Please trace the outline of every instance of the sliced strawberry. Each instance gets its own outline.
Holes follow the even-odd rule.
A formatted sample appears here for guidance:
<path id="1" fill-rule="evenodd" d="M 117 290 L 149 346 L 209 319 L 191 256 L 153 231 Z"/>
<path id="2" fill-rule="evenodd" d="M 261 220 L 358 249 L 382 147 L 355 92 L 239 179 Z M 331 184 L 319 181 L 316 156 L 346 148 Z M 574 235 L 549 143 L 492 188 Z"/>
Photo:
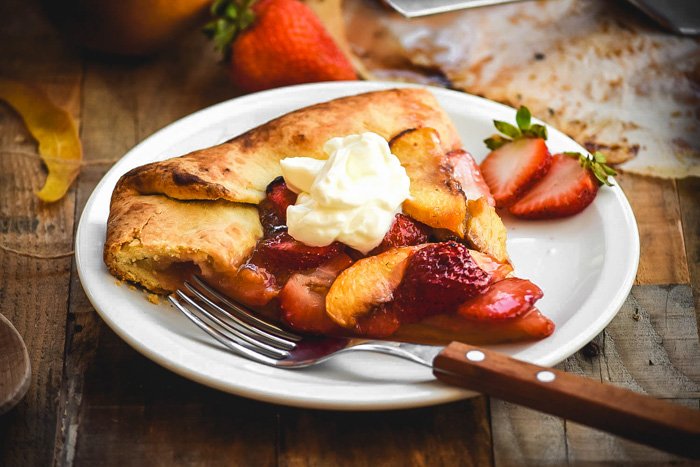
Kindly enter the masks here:
<path id="1" fill-rule="evenodd" d="M 503 145 L 491 152 L 481 164 L 481 172 L 493 195 L 497 207 L 507 207 L 516 201 L 532 186 L 547 173 L 552 161 L 552 157 L 547 148 L 543 138 L 521 138 Z"/>
<path id="2" fill-rule="evenodd" d="M 531 219 L 549 219 L 569 216 L 580 212 L 594 201 L 599 185 L 594 175 L 588 170 L 582 167 L 577 157 L 563 154 L 558 154 L 553 157 L 553 161 L 549 172 L 520 199 L 509 208 L 510 212 L 516 216 Z"/>
<path id="3" fill-rule="evenodd" d="M 395 305 L 400 311 L 401 323 L 414 322 L 433 314 L 454 312 L 457 306 L 486 289 L 490 281 L 490 276 L 477 265 L 465 245 L 455 242 L 428 244 L 411 256 L 405 270 L 403 278 L 395 293 Z"/>
<path id="4" fill-rule="evenodd" d="M 327 293 L 338 274 L 352 264 L 351 257 L 342 253 L 308 274 L 297 273 L 292 275 L 278 295 L 282 319 L 291 327 L 300 331 L 324 334 L 339 334 L 343 329 L 334 323 L 326 313 L 325 302 Z"/>
<path id="5" fill-rule="evenodd" d="M 459 182 L 464 193 L 467 199 L 475 200 L 481 197 L 485 197 L 490 206 L 495 206 L 495 201 L 489 187 L 485 181 L 477 163 L 469 153 L 463 150 L 454 150 L 447 154 L 448 161 L 452 169 L 453 177 Z"/>
<path id="6" fill-rule="evenodd" d="M 395 247 L 416 245 L 424 243 L 428 241 L 430 231 L 429 227 L 403 214 L 397 213 L 389 231 L 387 232 L 379 246 L 378 246 L 367 255 L 374 256 Z"/>
<path id="7" fill-rule="evenodd" d="M 514 318 L 523 315 L 532 308 L 533 304 L 543 296 L 542 290 L 530 281 L 516 278 L 508 278 L 492 284 L 484 293 L 469 300 L 457 308 L 459 314 L 467 318 L 483 320 L 497 320 Z"/>
<path id="8" fill-rule="evenodd" d="M 252 260 L 255 264 L 260 264 L 274 272 L 299 270 L 317 267 L 331 258 L 340 254 L 345 246 L 338 242 L 322 247 L 312 247 L 296 240 L 284 230 L 272 237 L 261 240 L 258 244 Z"/>
<path id="9" fill-rule="evenodd" d="M 290 190 L 282 177 L 277 177 L 267 186 L 265 199 L 258 206 L 261 223 L 267 236 L 271 235 L 280 230 L 280 228 L 286 225 L 286 213 L 288 206 L 295 204 L 298 195 Z"/>

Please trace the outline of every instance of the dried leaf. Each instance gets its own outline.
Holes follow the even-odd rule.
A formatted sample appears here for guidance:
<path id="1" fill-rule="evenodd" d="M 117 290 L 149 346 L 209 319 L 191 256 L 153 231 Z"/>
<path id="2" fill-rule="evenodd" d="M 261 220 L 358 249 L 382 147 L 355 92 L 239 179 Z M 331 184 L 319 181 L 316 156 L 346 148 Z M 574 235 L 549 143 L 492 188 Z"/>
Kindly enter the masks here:
<path id="1" fill-rule="evenodd" d="M 44 92 L 32 86 L 8 79 L 0 78 L 0 100 L 4 100 L 21 115 L 29 131 L 38 143 L 38 150 L 48 170 L 48 176 L 44 185 L 37 195 L 44 202 L 53 202 L 62 198 L 79 172 L 82 158 L 82 149 L 76 125 L 73 119 L 69 113 L 53 104 Z"/>

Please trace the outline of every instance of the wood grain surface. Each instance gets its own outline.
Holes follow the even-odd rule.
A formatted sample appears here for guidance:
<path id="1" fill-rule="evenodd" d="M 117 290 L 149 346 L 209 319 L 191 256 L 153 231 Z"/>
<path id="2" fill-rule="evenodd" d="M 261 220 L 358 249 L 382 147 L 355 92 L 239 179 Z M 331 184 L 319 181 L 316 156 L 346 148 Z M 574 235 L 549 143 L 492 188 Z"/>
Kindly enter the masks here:
<path id="1" fill-rule="evenodd" d="M 27 343 L 33 369 L 30 391 L 17 407 L 0 418 L 0 466 L 71 465 L 449 465 L 690 464 L 686 460 L 562 420 L 483 396 L 437 407 L 392 412 L 348 413 L 293 409 L 255 402 L 209 389 L 175 375 L 144 358 L 123 342 L 101 321 L 86 298 L 70 257 L 46 260 L 0 251 L 0 311 L 12 321 Z M 7 0 L 0 3 L 0 74 L 37 83 L 79 121 L 86 165 L 65 199 L 53 205 L 42 205 L 33 194 L 45 176 L 32 141 L 15 111 L 0 103 L 0 243 L 26 252 L 71 252 L 76 222 L 92 189 L 114 161 L 141 140 L 177 118 L 236 95 L 210 46 L 195 30 L 158 56 L 139 60 L 109 59 L 83 54 L 61 40 L 34 1 Z M 700 354 L 696 320 L 700 282 L 700 184 L 697 180 L 663 181 L 624 175 L 620 182 L 633 206 L 640 227 L 642 254 L 637 283 L 618 316 L 592 343 L 557 367 L 695 408 L 700 400 Z"/>

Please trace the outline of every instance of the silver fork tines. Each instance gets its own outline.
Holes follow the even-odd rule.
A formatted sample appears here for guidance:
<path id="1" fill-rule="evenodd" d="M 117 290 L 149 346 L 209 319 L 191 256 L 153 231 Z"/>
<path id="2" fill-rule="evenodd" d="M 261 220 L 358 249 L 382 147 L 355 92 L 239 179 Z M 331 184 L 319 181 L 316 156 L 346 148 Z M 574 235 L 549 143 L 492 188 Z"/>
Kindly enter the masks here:
<path id="1" fill-rule="evenodd" d="M 216 291 L 198 277 L 194 275 L 193 280 L 199 288 L 229 308 L 243 321 L 249 324 L 254 330 L 266 331 L 273 335 L 293 342 L 300 341 L 302 337 L 293 333 L 291 333 L 275 325 L 257 317 L 248 310 L 225 297 Z M 228 315 L 225 309 L 219 308 L 220 311 Z M 190 288 L 192 287 L 189 282 L 184 283 Z"/>
<path id="2" fill-rule="evenodd" d="M 254 339 L 257 338 L 270 345 L 286 350 L 294 349 L 294 342 L 299 338 L 289 339 L 289 334 L 285 332 L 284 337 L 280 337 L 276 330 L 267 330 L 247 325 L 247 323 L 218 305 L 211 300 L 205 295 L 192 286 L 189 282 L 185 282 L 185 288 L 209 307 L 225 317 L 228 321 L 224 321 L 213 315 L 208 316 L 219 325 L 227 329 L 231 327 Z M 205 309 L 201 311 L 208 314 Z"/>
<path id="3" fill-rule="evenodd" d="M 235 353 L 260 363 L 272 366 L 288 368 L 301 368 L 320 363 L 339 353 L 354 350 L 377 352 L 391 355 L 430 367 L 430 358 L 416 351 L 417 346 L 388 342 L 376 342 L 338 337 L 304 336 L 287 331 L 260 316 L 256 316 L 253 311 L 223 296 L 197 277 L 193 277 L 191 281 L 184 282 L 183 288 L 168 296 L 168 300 L 191 321 L 209 335 Z"/>

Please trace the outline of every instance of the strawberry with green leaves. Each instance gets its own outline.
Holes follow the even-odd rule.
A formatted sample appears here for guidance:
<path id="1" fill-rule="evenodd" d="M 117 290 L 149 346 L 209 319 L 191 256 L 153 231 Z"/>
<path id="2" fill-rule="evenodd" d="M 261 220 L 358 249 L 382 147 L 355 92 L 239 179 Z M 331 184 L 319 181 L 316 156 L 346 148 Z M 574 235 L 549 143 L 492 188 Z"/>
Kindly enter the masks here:
<path id="1" fill-rule="evenodd" d="M 231 79 L 236 86 L 245 91 L 255 91 L 288 85 L 312 82 L 356 79 L 356 74 L 348 59 L 337 46 L 319 19 L 309 7 L 297 0 L 216 0 L 212 6 L 212 13 L 216 18 L 205 27 L 205 33 L 212 37 L 217 47 L 223 51 L 228 62 Z"/>
<path id="2" fill-rule="evenodd" d="M 527 190 L 546 174 L 552 161 L 552 157 L 546 145 L 547 131 L 545 126 L 531 123 L 531 115 L 527 107 L 521 106 L 517 112 L 516 119 L 517 126 L 501 121 L 494 121 L 494 125 L 504 135 L 494 135 L 484 141 L 491 151 L 480 166 L 483 177 L 490 189 L 497 207 L 508 207 L 524 194 Z"/>
<path id="3" fill-rule="evenodd" d="M 616 175 L 616 171 L 607 165 L 605 157 L 602 153 L 598 152 L 592 155 L 585 155 L 574 152 L 567 152 L 553 156 L 551 167 L 545 176 L 541 179 L 517 201 L 508 208 L 510 212 L 519 217 L 531 219 L 549 219 L 570 216 L 580 212 L 593 202 L 600 186 L 605 185 L 612 186 L 609 177 Z"/>
<path id="4" fill-rule="evenodd" d="M 601 185 L 611 185 L 610 178 L 616 174 L 615 170 L 608 166 L 604 155 L 600 152 L 590 155 L 568 152 L 551 156 L 546 145 L 547 131 L 545 126 L 532 123 L 530 111 L 522 105 L 516 113 L 516 126 L 503 121 L 494 121 L 494 125 L 503 134 L 490 137 L 483 141 L 492 151 L 481 164 L 482 174 L 492 193 L 498 207 L 506 208 L 515 216 L 531 219 L 549 219 L 570 216 L 582 211 L 593 201 Z"/>

